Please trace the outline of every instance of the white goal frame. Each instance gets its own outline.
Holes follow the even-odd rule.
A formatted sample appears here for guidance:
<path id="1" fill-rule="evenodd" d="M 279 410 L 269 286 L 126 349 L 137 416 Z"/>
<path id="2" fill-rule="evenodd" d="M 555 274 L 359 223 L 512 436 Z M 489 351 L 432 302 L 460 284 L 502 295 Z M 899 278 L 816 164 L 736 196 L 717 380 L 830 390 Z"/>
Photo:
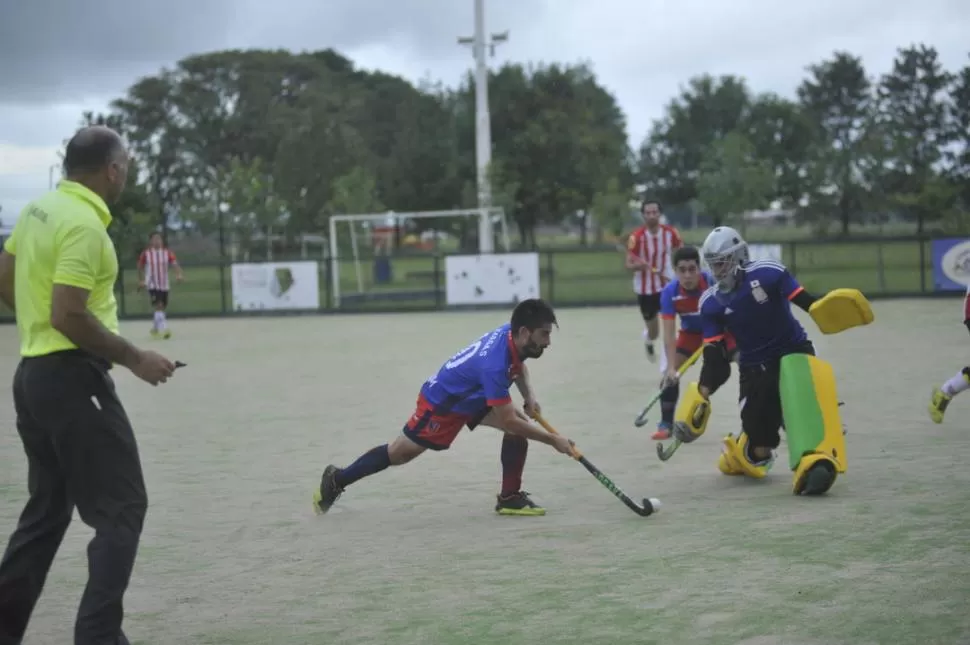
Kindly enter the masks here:
<path id="1" fill-rule="evenodd" d="M 492 253 L 492 238 L 493 224 L 492 219 L 497 217 L 499 228 L 500 242 L 506 253 L 511 249 L 506 214 L 501 207 L 432 211 L 406 212 L 387 211 L 379 213 L 355 214 L 336 214 L 329 217 L 329 240 L 330 260 L 332 264 L 331 284 L 334 307 L 339 308 L 341 299 L 340 278 L 340 258 L 337 231 L 338 223 L 349 222 L 351 227 L 351 243 L 358 288 L 358 293 L 364 293 L 363 276 L 361 272 L 359 248 L 354 222 L 369 222 L 379 227 L 385 225 L 388 219 L 404 222 L 409 219 L 421 219 L 471 217 L 478 218 L 480 253 Z"/>

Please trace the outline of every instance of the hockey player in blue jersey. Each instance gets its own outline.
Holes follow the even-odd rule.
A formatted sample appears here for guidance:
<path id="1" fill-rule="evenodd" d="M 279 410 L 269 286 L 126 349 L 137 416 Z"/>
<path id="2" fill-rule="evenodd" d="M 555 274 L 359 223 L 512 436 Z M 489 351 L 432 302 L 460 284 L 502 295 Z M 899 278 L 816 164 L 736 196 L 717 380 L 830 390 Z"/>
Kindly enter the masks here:
<path id="1" fill-rule="evenodd" d="M 856 289 L 837 289 L 818 299 L 809 294 L 780 262 L 772 260 L 750 261 L 748 246 L 739 233 L 730 227 L 717 227 L 707 236 L 701 252 L 716 282 L 702 297 L 699 305 L 705 345 L 700 381 L 691 383 L 677 410 L 673 431 L 674 437 L 684 443 L 691 443 L 704 433 L 711 411 L 710 396 L 729 379 L 731 369 L 723 339 L 728 332 L 734 336 L 738 351 L 741 433 L 726 435 L 717 465 L 723 474 L 765 478 L 774 461 L 773 451 L 780 445 L 780 428 L 785 427 L 795 494 L 819 495 L 828 491 L 846 467 L 845 445 L 832 367 L 815 356 L 815 349 L 806 332 L 790 310 L 792 303 L 808 312 L 823 333 L 832 334 L 872 322 L 872 309 L 864 296 Z"/>
<path id="2" fill-rule="evenodd" d="M 395 440 L 375 447 L 344 468 L 328 465 L 323 472 L 320 485 L 313 493 L 313 506 L 317 513 L 325 513 L 351 484 L 393 466 L 408 463 L 427 450 L 446 451 L 464 427 L 474 430 L 480 424 L 504 431 L 501 457 L 503 470 L 502 487 L 494 510 L 501 515 L 537 516 L 545 514 L 545 510 L 533 502 L 521 485 L 529 440 L 548 444 L 563 454 L 572 455 L 571 442 L 562 436 L 550 433 L 531 421 L 526 412 L 540 412 L 524 361 L 539 358 L 550 344 L 550 335 L 557 320 L 552 308 L 541 299 L 527 299 L 516 305 L 509 322 L 483 335 L 444 363 L 435 375 L 426 380 L 419 391 L 415 409 Z M 525 411 L 517 410 L 513 405 L 509 389 L 514 382 L 523 396 Z"/>

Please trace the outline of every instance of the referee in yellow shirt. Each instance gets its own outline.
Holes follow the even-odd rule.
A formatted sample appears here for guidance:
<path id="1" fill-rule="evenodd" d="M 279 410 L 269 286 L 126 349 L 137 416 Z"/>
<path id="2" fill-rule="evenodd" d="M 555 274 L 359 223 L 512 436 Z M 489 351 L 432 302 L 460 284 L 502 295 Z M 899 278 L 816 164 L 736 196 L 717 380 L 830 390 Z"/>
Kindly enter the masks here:
<path id="1" fill-rule="evenodd" d="M 153 386 L 173 376 L 175 364 L 157 353 L 138 349 L 119 335 L 114 287 L 119 269 L 115 249 L 106 229 L 111 220 L 108 204 L 117 200 L 127 181 L 128 154 L 120 136 L 109 128 L 95 126 L 82 129 L 68 143 L 63 163 L 66 180 L 24 208 L 0 257 L 0 298 L 15 310 L 22 359 L 14 376 L 13 390 L 18 429 L 28 461 L 28 500 L 0 563 L 0 645 L 19 645 L 76 506 L 82 520 L 96 531 L 88 549 L 89 581 L 81 599 L 75 627 L 75 645 L 128 645 L 122 629 L 123 599 L 132 572 L 147 507 L 147 498 L 136 439 L 109 372 L 113 364 L 122 365 Z"/>

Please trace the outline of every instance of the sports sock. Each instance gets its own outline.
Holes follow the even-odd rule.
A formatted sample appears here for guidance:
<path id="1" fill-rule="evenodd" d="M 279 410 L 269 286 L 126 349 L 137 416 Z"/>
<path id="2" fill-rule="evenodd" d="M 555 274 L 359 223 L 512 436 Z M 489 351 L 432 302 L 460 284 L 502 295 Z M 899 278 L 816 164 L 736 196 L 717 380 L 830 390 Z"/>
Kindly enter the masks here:
<path id="1" fill-rule="evenodd" d="M 747 459 L 752 465 L 759 466 L 767 463 L 770 458 L 770 452 L 768 456 L 761 458 L 757 458 L 753 453 L 753 448 L 749 442 L 745 446 L 744 455 Z"/>
<path id="2" fill-rule="evenodd" d="M 673 424 L 677 401 L 679 397 L 679 383 L 674 383 L 663 390 L 660 401 L 661 407 L 661 414 L 662 422 L 668 425 Z"/>
<path id="3" fill-rule="evenodd" d="M 503 471 L 501 495 L 507 496 L 520 491 L 522 483 L 522 478 L 528 450 L 528 440 L 523 437 L 506 433 L 503 438 L 501 453 L 501 460 Z"/>
<path id="4" fill-rule="evenodd" d="M 372 449 L 362 455 L 351 464 L 337 473 L 335 477 L 337 485 L 342 488 L 348 486 L 361 479 L 382 471 L 391 465 L 388 449 L 388 444 L 383 444 Z"/>
<path id="5" fill-rule="evenodd" d="M 163 327 L 163 312 L 156 310 L 153 317 L 153 328 L 160 331 Z"/>
<path id="6" fill-rule="evenodd" d="M 944 383 L 941 389 L 948 397 L 952 397 L 970 388 L 970 367 L 966 367 Z"/>
<path id="7" fill-rule="evenodd" d="M 164 311 L 158 311 L 159 321 L 159 328 L 164 331 L 166 329 L 167 325 L 166 315 Z"/>

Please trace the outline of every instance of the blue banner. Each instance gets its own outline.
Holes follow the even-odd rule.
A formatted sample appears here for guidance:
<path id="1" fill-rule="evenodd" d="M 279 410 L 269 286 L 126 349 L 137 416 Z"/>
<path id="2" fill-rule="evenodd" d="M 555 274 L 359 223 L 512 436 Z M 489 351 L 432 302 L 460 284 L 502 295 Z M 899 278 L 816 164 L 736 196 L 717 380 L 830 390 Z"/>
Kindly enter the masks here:
<path id="1" fill-rule="evenodd" d="M 946 238 L 944 239 L 933 239 L 932 244 L 934 286 L 936 291 L 965 291 L 970 283 L 970 239 L 962 238 Z"/>

